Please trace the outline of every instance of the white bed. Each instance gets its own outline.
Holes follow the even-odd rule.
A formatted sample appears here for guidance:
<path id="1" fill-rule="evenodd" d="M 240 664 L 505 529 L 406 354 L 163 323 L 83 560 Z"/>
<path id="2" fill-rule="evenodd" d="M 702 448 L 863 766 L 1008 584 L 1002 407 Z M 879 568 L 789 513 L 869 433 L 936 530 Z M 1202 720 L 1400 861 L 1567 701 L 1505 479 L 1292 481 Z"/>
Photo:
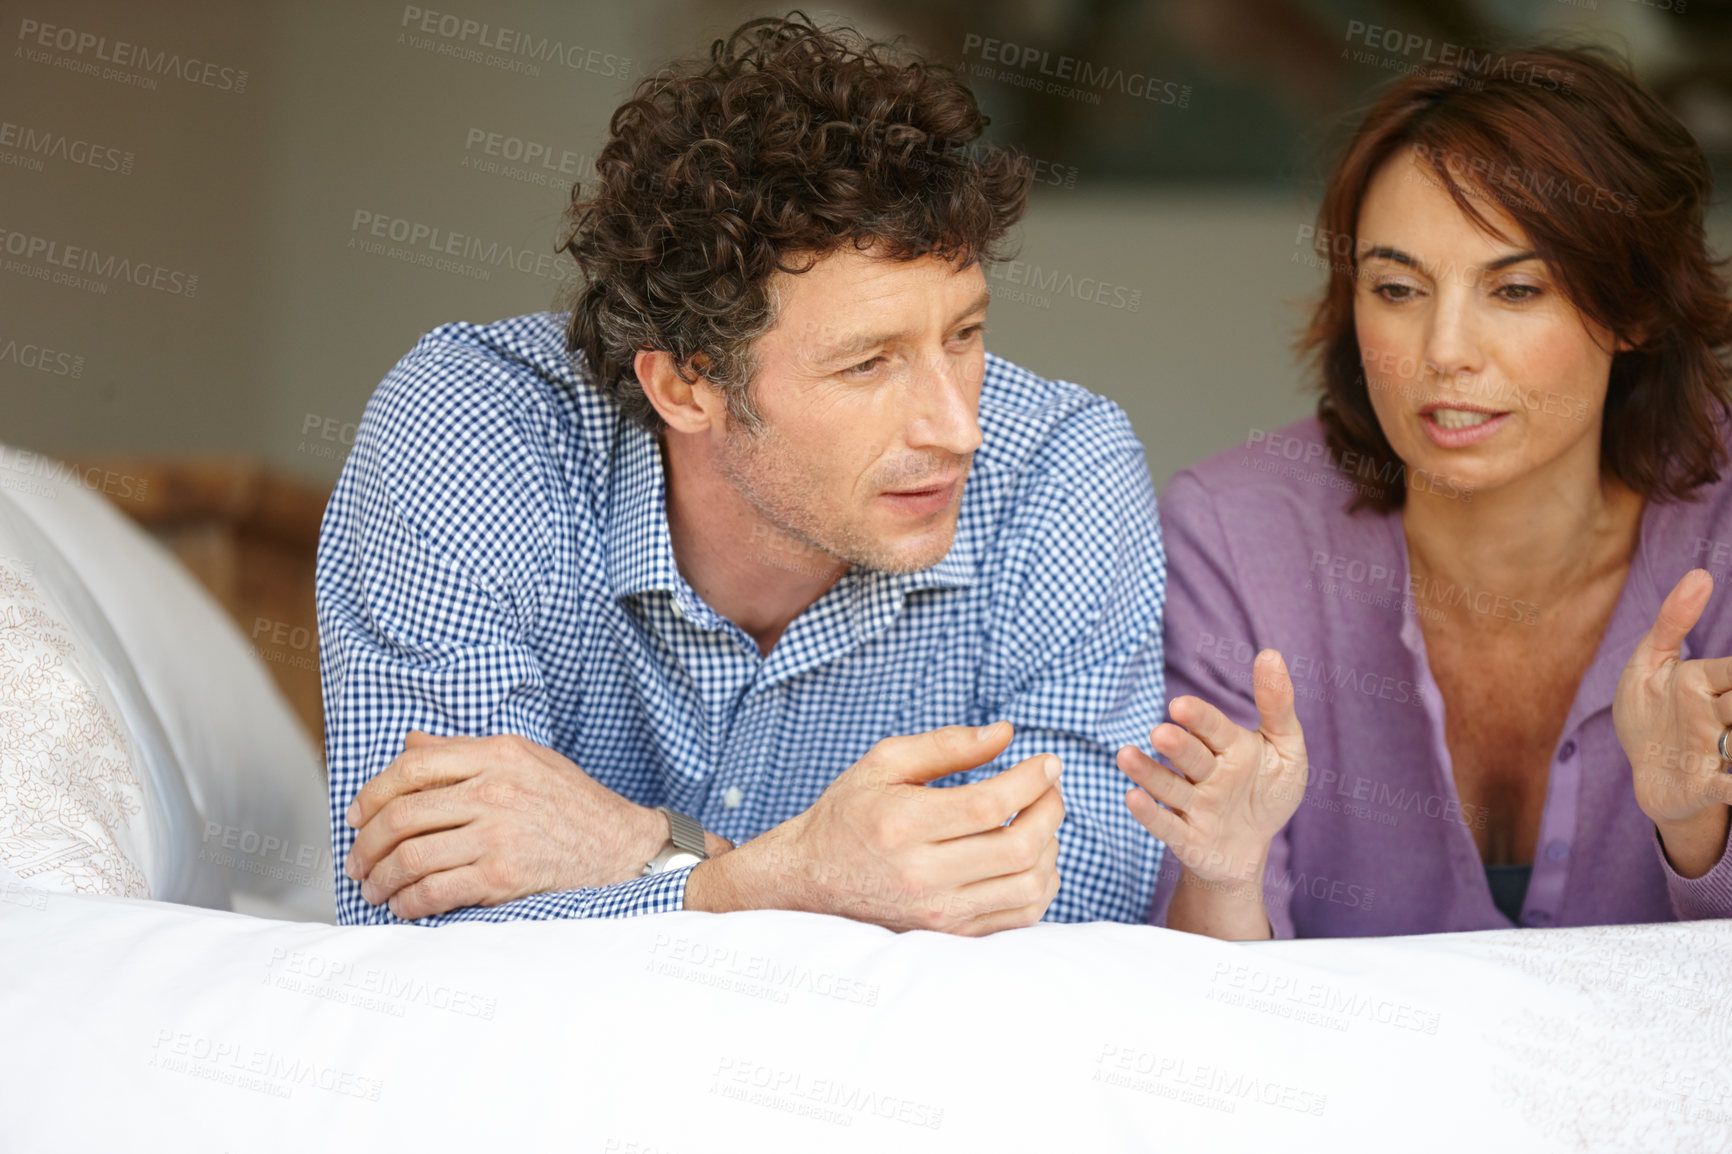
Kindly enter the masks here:
<path id="1" fill-rule="evenodd" d="M 1236 946 L 1150 927 L 1045 925 L 979 940 L 904 933 L 814 915 L 686 913 L 613 921 L 339 929 L 146 901 L 7 888 L 0 897 L 0 1017 L 12 1042 L 0 1052 L 0 1144 L 9 1150 L 286 1150 L 699 1152 L 738 1151 L 1550 1151 L 1700 1152 L 1732 1149 L 1732 1022 L 1725 993 L 1732 922 Z"/>
<path id="2" fill-rule="evenodd" d="M 0 1151 L 547 1150 L 656 1154 L 705 1151 L 1362 1150 L 1703 1152 L 1732 1149 L 1732 922 L 1233 945 L 1138 925 L 1041 926 L 979 940 L 889 932 L 839 919 L 782 913 L 669 915 L 613 921 L 417 927 L 333 927 L 325 801 L 316 757 L 239 634 L 162 551 L 75 484 L 13 501 L 0 491 L 0 1024 Z"/>

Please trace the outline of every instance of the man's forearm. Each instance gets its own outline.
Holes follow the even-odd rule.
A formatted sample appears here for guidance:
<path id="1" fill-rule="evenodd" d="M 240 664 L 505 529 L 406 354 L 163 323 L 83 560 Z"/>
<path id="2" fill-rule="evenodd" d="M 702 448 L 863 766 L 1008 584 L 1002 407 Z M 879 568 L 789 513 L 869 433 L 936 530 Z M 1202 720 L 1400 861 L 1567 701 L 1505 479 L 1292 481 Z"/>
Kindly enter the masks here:
<path id="1" fill-rule="evenodd" d="M 738 897 L 726 876 L 726 870 L 718 870 L 719 862 L 714 854 L 710 859 L 695 866 L 688 877 L 684 895 L 684 909 L 710 912 L 725 912 L 749 908 L 738 903 Z"/>
<path id="2" fill-rule="evenodd" d="M 660 855 L 673 834 L 669 818 L 657 809 L 635 803 L 596 781 L 563 756 L 524 737 L 440 738 L 412 730 L 401 756 L 359 789 L 333 839 L 339 845 L 350 826 L 357 828 L 344 862 L 344 875 L 358 884 L 362 901 L 376 908 L 388 902 L 394 915 L 411 921 L 469 906 L 496 906 L 533 895 L 617 885 L 643 878 L 645 866 Z M 726 839 L 706 831 L 704 845 L 711 858 L 725 855 L 734 848 Z M 482 857 L 456 857 L 466 847 L 450 843 L 465 836 Z"/>
<path id="3" fill-rule="evenodd" d="M 713 853 L 707 861 L 701 861 L 694 867 L 686 881 L 686 909 L 691 910 L 702 910 L 706 913 L 725 913 L 732 910 L 750 910 L 750 904 L 743 903 L 740 890 L 726 874 L 730 872 Z"/>
<path id="4" fill-rule="evenodd" d="M 759 888 L 751 874 L 749 856 L 730 853 L 734 848 L 733 844 L 706 832 L 706 841 L 710 844 L 709 859 L 694 866 L 687 880 L 684 899 L 684 909 L 717 913 L 771 907 L 757 894 Z M 717 841 L 721 846 L 720 851 L 715 848 Z"/>

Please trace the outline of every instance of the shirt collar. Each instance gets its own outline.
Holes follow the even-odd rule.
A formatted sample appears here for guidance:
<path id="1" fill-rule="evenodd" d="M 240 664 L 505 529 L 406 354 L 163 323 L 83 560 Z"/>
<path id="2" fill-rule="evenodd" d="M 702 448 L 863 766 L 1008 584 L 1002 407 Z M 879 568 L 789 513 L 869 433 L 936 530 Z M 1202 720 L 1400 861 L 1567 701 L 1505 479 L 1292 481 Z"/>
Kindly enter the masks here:
<path id="1" fill-rule="evenodd" d="M 620 420 L 610 477 L 607 534 L 607 571 L 611 594 L 616 599 L 655 589 L 677 592 L 685 583 L 677 571 L 667 523 L 664 494 L 664 471 L 658 440 L 652 433 L 628 421 Z"/>
<path id="2" fill-rule="evenodd" d="M 629 421 L 621 420 L 608 486 L 607 571 L 610 591 L 615 600 L 652 590 L 668 590 L 687 613 L 698 617 L 710 612 L 678 571 L 666 516 L 664 464 L 658 437 Z M 956 535 L 950 550 L 936 565 L 911 573 L 896 574 L 853 568 L 843 577 L 873 601 L 887 593 L 899 594 L 919 589 L 969 586 L 975 583 L 979 531 L 976 517 L 970 515 L 980 495 L 979 485 L 965 485 Z"/>

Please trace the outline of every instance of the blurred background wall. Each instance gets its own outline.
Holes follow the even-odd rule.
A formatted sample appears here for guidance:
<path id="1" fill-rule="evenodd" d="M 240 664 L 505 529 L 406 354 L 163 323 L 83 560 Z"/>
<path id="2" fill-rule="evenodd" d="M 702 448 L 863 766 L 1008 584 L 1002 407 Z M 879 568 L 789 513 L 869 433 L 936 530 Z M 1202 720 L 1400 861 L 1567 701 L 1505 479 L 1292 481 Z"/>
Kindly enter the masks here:
<path id="1" fill-rule="evenodd" d="M 0 5 L 0 442 L 78 460 L 121 454 L 238 454 L 329 489 L 371 389 L 421 333 L 447 320 L 486 320 L 549 307 L 568 267 L 551 249 L 571 183 L 587 175 L 611 113 L 635 82 L 669 56 L 698 52 L 746 17 L 785 10 L 722 0 L 424 0 L 153 1 L 9 0 Z M 1394 75 L 1454 47 L 1569 35 L 1617 45 L 1714 154 L 1723 185 L 1732 153 L 1732 6 L 1700 0 L 1143 0 L 864 0 L 808 12 L 883 36 L 905 35 L 933 57 L 969 68 L 996 141 L 1019 145 L 1037 161 L 1037 190 L 1022 233 L 1021 260 L 1042 270 L 1032 284 L 996 279 L 989 348 L 1112 397 L 1132 415 L 1159 485 L 1176 469 L 1312 407 L 1290 344 L 1319 277 L 1301 235 L 1343 123 Z M 1047 92 L 1040 68 L 1062 55 L 1149 79 Z M 398 234 L 464 233 L 503 259 L 436 264 L 426 241 L 390 241 Z M 1096 300 L 1039 285 L 1087 279 L 1121 288 Z M 1720 252 L 1732 238 L 1723 208 L 1713 222 Z M 557 44 L 558 55 L 501 47 Z"/>

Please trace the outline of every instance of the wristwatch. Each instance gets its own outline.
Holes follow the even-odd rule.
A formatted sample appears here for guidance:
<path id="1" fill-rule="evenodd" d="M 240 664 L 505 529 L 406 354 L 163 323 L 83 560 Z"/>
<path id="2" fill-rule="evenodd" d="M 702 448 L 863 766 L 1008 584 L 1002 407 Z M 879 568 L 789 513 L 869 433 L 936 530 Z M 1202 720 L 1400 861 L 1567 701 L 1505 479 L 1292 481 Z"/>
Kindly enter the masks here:
<path id="1" fill-rule="evenodd" d="M 670 837 L 659 853 L 645 865 L 642 872 L 644 876 L 684 868 L 707 860 L 706 837 L 703 827 L 695 820 L 666 806 L 659 806 L 655 809 L 667 817 L 670 828 Z"/>

